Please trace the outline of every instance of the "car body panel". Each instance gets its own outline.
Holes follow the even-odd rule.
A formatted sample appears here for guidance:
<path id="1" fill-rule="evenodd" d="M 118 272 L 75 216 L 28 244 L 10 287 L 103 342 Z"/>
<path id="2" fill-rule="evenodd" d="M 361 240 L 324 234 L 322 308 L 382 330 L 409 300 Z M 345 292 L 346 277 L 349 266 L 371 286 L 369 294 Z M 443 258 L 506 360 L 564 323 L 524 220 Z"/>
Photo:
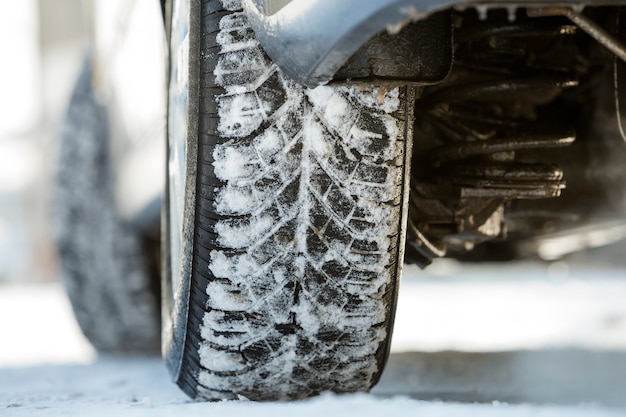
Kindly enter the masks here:
<path id="1" fill-rule="evenodd" d="M 588 0 L 584 2 L 569 0 L 552 1 L 548 0 L 540 1 L 519 0 L 514 2 L 478 2 L 473 0 L 273 0 L 241 0 L 257 37 L 264 49 L 275 63 L 294 80 L 306 86 L 313 87 L 330 82 L 334 74 L 350 56 L 369 39 L 376 34 L 384 30 L 394 33 L 410 22 L 420 20 L 437 11 L 452 7 L 462 8 L 467 7 L 489 8 L 541 6 L 620 4 L 618 0 L 606 1 Z"/>

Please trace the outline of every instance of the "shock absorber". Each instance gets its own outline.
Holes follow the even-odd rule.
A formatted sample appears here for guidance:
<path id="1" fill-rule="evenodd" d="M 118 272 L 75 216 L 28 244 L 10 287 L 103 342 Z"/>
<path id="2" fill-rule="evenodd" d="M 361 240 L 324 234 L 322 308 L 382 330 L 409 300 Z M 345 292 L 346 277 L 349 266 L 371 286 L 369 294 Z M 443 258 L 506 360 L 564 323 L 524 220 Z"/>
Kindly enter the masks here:
<path id="1" fill-rule="evenodd" d="M 576 27 L 560 18 L 520 18 L 512 22 L 504 15 L 483 21 L 469 11 L 455 16 L 455 59 L 452 71 L 444 83 L 425 89 L 416 109 L 416 133 L 410 203 L 406 261 L 425 266 L 435 257 L 444 256 L 450 248 L 469 249 L 477 243 L 506 237 L 505 209 L 510 201 L 517 199 L 557 198 L 565 187 L 562 168 L 548 162 L 529 160 L 528 155 L 542 155 L 544 149 L 568 146 L 576 139 L 573 129 L 552 117 L 545 107 L 558 100 L 565 90 L 578 86 L 582 64 L 576 60 L 579 54 L 561 54 L 562 48 L 571 48 Z"/>

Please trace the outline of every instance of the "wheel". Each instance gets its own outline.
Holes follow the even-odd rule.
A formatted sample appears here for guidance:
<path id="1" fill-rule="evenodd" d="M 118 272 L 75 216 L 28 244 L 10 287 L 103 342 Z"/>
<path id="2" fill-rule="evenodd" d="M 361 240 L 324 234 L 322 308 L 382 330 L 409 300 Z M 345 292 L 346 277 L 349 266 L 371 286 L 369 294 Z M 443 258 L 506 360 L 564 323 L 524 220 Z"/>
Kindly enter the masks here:
<path id="1" fill-rule="evenodd" d="M 63 280 L 78 323 L 89 341 L 101 352 L 158 352 L 160 345 L 160 295 L 158 274 L 149 262 L 154 260 L 154 245 L 119 220 L 114 202 L 112 186 L 113 175 L 109 151 L 109 141 L 106 109 L 97 103 L 91 84 L 91 67 L 87 61 L 80 76 L 72 96 L 62 131 L 55 194 L 56 241 Z"/>
<path id="2" fill-rule="evenodd" d="M 170 48 L 169 151 L 165 217 L 164 338 L 166 362 L 176 382 L 190 397 L 211 400 L 245 398 L 253 400 L 285 400 L 309 397 L 323 391 L 348 392 L 368 390 L 378 381 L 388 354 L 404 247 L 408 170 L 414 91 L 408 88 L 319 87 L 310 91 L 288 80 L 261 50 L 237 1 L 206 0 L 199 3 L 182 0 L 173 2 Z"/>

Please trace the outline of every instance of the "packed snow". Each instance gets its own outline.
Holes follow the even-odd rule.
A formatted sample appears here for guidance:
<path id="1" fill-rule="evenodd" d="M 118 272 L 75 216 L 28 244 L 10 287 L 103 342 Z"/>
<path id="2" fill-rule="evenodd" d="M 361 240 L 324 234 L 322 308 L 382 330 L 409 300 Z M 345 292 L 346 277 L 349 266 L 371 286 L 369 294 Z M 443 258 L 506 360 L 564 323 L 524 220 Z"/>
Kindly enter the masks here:
<path id="1" fill-rule="evenodd" d="M 370 328 L 390 320 L 386 296 L 396 273 L 390 253 L 398 232 L 399 214 L 389 201 L 395 201 L 402 192 L 401 174 L 403 169 L 395 159 L 403 153 L 404 120 L 395 114 L 400 104 L 399 88 L 382 91 L 378 88 L 322 87 L 312 90 L 295 85 L 272 64 L 255 41 L 244 14 L 236 12 L 220 18 L 216 41 L 220 49 L 215 68 L 203 67 L 202 71 L 213 70 L 216 82 L 225 92 L 216 96 L 220 137 L 212 151 L 214 174 L 221 182 L 215 185 L 214 211 L 220 217 L 213 228 L 219 248 L 212 249 L 206 266 L 216 279 L 209 282 L 205 292 L 211 296 L 204 303 L 212 310 L 205 313 L 201 326 L 199 392 L 208 398 L 221 397 L 233 378 L 219 373 L 224 367 L 237 375 L 237 392 L 241 394 L 264 389 L 256 386 L 254 373 L 266 374 L 264 385 L 275 387 L 292 380 L 293 352 L 304 349 L 311 364 L 318 356 L 330 361 L 329 370 L 322 375 L 307 371 L 321 386 L 329 387 L 357 366 L 364 376 L 351 383 L 366 386 L 379 370 L 377 351 L 387 339 L 387 328 L 370 333 Z M 262 364 L 251 369 L 245 350 L 265 341 L 281 340 Z M 337 342 L 329 356 L 326 341 L 317 340 L 320 329 L 351 335 L 353 342 Z M 246 327 L 233 314 L 215 317 L 214 310 L 226 312 L 253 311 L 256 318 Z M 312 271 L 328 277 L 323 283 L 299 279 Z M 278 327 L 293 324 L 298 330 L 294 338 L 277 332 Z M 341 295 L 330 301 L 323 298 L 334 291 Z M 347 282 L 343 283 L 339 275 L 344 269 Z M 361 217 L 371 217 L 373 222 L 363 222 Z M 215 363 L 215 356 L 227 363 Z M 358 390 L 344 385 L 344 390 Z M 355 300 L 348 306 L 350 295 Z"/>

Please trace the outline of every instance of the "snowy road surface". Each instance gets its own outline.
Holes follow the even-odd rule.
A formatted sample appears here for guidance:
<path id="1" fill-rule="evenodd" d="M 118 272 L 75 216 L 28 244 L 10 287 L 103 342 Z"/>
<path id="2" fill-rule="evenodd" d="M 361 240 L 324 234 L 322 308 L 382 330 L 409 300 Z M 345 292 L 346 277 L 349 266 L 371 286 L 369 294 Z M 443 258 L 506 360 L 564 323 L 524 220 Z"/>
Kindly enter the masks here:
<path id="1" fill-rule="evenodd" d="M 567 264 L 554 264 L 549 268 L 535 265 L 509 266 L 497 273 L 453 264 L 442 264 L 424 275 L 411 268 L 406 272 L 402 288 L 392 355 L 381 382 L 370 395 L 326 396 L 307 401 L 287 404 L 263 404 L 236 402 L 207 404 L 190 402 L 171 382 L 159 358 L 95 358 L 94 352 L 78 332 L 60 285 L 54 284 L 32 286 L 0 285 L 0 416 L 178 416 L 272 416 L 283 415 L 312 416 L 326 415 L 393 416 L 626 416 L 626 278 L 624 269 L 569 271 Z"/>

